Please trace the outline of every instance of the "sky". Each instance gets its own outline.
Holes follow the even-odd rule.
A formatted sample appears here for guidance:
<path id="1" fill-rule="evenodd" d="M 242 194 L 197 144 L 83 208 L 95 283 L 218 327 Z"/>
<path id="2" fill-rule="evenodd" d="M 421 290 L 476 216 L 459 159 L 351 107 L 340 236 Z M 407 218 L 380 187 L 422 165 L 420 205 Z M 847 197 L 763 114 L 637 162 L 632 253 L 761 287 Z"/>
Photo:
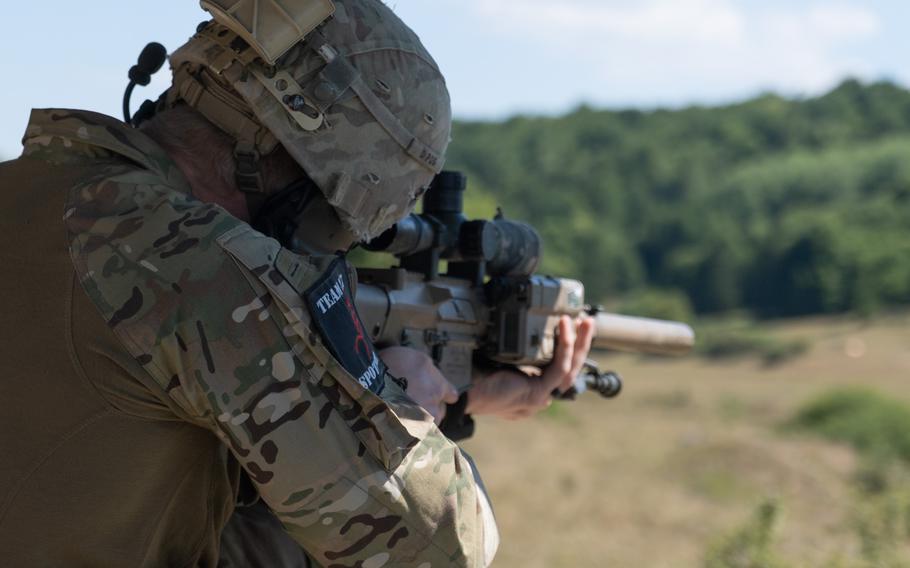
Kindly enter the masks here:
<path id="1" fill-rule="evenodd" d="M 457 118 L 500 119 L 518 113 L 558 115 L 584 103 L 599 108 L 647 108 L 730 103 L 772 90 L 791 97 L 821 94 L 848 76 L 869 80 L 887 79 L 910 86 L 910 33 L 910 1 L 898 0 L 386 0 L 419 35 L 446 75 Z M 0 35 L 0 72 L 5 87 L 0 112 L 0 159 L 18 155 L 30 107 L 84 108 L 118 116 L 128 70 L 147 41 L 160 41 L 171 51 L 184 42 L 206 15 L 194 0 L 162 0 L 124 3 L 111 0 L 76 2 L 18 2 L 5 15 L 4 33 Z M 135 90 L 133 109 L 146 98 L 153 98 L 169 84 L 169 72 L 164 68 L 148 88 Z"/>

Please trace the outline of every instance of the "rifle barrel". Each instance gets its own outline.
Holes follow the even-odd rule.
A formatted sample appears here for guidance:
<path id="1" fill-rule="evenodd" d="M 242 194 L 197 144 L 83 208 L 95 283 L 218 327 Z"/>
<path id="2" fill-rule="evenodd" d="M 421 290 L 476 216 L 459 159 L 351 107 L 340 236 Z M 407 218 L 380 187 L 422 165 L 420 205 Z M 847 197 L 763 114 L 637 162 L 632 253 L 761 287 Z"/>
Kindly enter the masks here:
<path id="1" fill-rule="evenodd" d="M 593 344 L 594 348 L 648 353 L 663 355 L 685 355 L 694 347 L 695 336 L 691 327 L 685 323 L 604 313 L 599 313 L 594 316 L 596 328 Z"/>

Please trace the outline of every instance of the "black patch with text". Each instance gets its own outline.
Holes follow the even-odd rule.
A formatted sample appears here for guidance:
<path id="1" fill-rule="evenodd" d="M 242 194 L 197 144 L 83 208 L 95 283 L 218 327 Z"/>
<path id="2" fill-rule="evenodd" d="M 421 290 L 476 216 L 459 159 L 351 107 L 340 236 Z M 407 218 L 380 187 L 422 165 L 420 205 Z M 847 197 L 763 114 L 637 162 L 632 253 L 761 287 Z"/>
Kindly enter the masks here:
<path id="1" fill-rule="evenodd" d="M 312 318 L 313 324 L 331 353 L 352 376 L 365 388 L 378 395 L 383 391 L 386 367 L 379 357 L 370 339 L 356 310 L 351 290 L 347 266 L 343 258 L 338 258 L 330 266 L 326 273 L 304 293 L 304 298 Z"/>

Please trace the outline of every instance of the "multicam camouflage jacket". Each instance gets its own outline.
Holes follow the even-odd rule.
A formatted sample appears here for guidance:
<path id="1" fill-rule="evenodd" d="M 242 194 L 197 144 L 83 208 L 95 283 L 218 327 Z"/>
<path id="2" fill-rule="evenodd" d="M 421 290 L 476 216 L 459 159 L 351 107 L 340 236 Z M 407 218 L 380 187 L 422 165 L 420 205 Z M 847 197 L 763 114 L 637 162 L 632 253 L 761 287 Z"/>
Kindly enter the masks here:
<path id="1" fill-rule="evenodd" d="M 498 537 L 489 505 L 471 461 L 437 430 L 428 414 L 409 399 L 394 380 L 387 380 L 379 397 L 363 386 L 338 363 L 311 325 L 311 317 L 302 295 L 323 273 L 329 260 L 296 255 L 213 204 L 197 201 L 177 167 L 151 139 L 111 118 L 83 111 L 34 110 L 25 138 L 25 155 L 52 163 L 91 159 L 97 162 L 96 174 L 71 187 L 63 216 L 74 266 L 83 288 L 124 347 L 161 388 L 183 420 L 205 428 L 227 445 L 291 536 L 322 566 L 383 567 L 486 566 L 492 559 Z"/>

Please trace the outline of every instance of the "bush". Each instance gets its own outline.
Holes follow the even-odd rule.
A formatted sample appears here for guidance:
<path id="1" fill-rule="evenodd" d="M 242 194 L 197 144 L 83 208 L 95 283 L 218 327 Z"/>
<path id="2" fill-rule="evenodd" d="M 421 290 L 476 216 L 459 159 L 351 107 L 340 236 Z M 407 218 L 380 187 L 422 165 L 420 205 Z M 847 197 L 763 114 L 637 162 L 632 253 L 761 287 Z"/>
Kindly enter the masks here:
<path id="1" fill-rule="evenodd" d="M 856 566 L 897 568 L 909 566 L 905 560 L 910 549 L 910 467 L 910 405 L 869 390 L 852 388 L 831 391 L 805 405 L 791 421 L 790 426 L 850 445 L 860 453 L 862 460 L 854 478 L 858 496 L 849 517 L 859 545 L 859 552 L 863 563 Z"/>
<path id="2" fill-rule="evenodd" d="M 866 389 L 853 388 L 832 391 L 805 405 L 793 419 L 792 426 L 823 436 L 829 439 L 849 444 L 866 457 L 879 461 L 892 461 L 897 460 L 910 464 L 910 405 Z"/>
<path id="3" fill-rule="evenodd" d="M 749 357 L 757 357 L 767 366 L 780 364 L 808 352 L 810 345 L 805 339 L 789 339 L 776 336 L 769 332 L 762 330 L 747 322 L 729 324 L 711 325 L 700 328 L 696 345 L 696 353 L 708 359 L 720 360 Z"/>
<path id="4" fill-rule="evenodd" d="M 774 549 L 774 533 L 779 515 L 779 505 L 775 502 L 770 500 L 763 503 L 756 509 L 752 519 L 740 528 L 723 538 L 710 548 L 706 558 L 705 568 L 782 568 L 787 565 L 778 556 Z"/>
<path id="5" fill-rule="evenodd" d="M 808 341 L 801 339 L 784 340 L 779 338 L 767 338 L 761 348 L 761 359 L 765 365 L 770 366 L 782 363 L 800 356 L 806 353 L 810 346 Z"/>
<path id="6" fill-rule="evenodd" d="M 866 496 L 858 505 L 852 516 L 851 520 L 860 545 L 860 555 L 869 567 L 904 568 L 908 566 L 906 562 L 907 518 L 909 513 L 907 495 L 898 491 L 890 491 L 886 494 L 878 496 Z"/>
<path id="7" fill-rule="evenodd" d="M 646 317 L 688 322 L 692 321 L 694 314 L 691 303 L 687 295 L 678 289 L 664 289 L 648 288 L 629 295 L 617 310 L 619 313 L 642 317 Z"/>

